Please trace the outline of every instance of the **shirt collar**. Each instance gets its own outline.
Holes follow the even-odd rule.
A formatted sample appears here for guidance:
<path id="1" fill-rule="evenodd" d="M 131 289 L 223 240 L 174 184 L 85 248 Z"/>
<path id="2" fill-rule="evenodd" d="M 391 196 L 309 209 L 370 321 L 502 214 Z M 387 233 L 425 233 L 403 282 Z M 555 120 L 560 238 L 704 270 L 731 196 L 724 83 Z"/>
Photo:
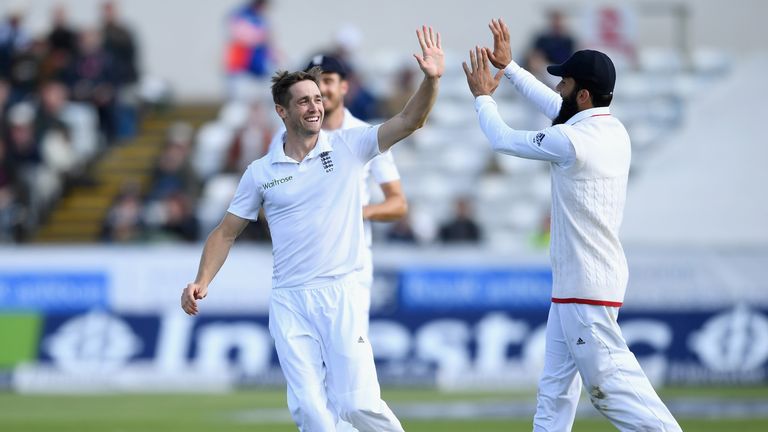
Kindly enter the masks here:
<path id="1" fill-rule="evenodd" d="M 342 121 L 342 125 L 341 129 L 347 129 L 352 127 L 352 125 L 350 125 L 350 123 L 354 117 L 349 110 L 345 106 L 344 111 L 344 116 Z"/>
<path id="2" fill-rule="evenodd" d="M 572 125 L 580 121 L 590 117 L 595 116 L 610 115 L 609 107 L 597 107 L 595 108 L 587 109 L 579 112 L 566 121 L 565 124 Z"/>
<path id="3" fill-rule="evenodd" d="M 269 152 L 270 154 L 270 163 L 274 164 L 277 163 L 298 163 L 296 161 L 285 154 L 284 147 L 287 132 L 283 131 L 280 139 L 276 144 L 278 145 L 273 145 Z M 313 158 L 324 152 L 333 151 L 332 146 L 328 138 L 328 132 L 321 130 L 318 137 L 318 141 L 313 149 L 308 154 L 306 158 Z"/>

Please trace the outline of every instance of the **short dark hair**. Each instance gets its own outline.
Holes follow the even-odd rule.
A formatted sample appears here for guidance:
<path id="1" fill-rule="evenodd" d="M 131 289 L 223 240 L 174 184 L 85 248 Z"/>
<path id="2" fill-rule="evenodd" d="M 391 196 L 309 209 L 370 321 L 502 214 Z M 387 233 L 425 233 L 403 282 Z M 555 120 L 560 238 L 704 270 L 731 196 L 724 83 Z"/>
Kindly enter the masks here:
<path id="1" fill-rule="evenodd" d="M 589 91 L 590 97 L 593 107 L 605 107 L 609 106 L 612 101 L 613 96 L 613 92 L 607 94 L 603 91 L 596 90 L 597 86 L 593 83 L 586 80 L 574 79 L 575 85 L 574 94 L 582 89 Z"/>
<path id="2" fill-rule="evenodd" d="M 308 80 L 312 81 L 319 86 L 319 79 L 321 72 L 320 67 L 314 67 L 307 71 L 294 71 L 296 72 L 280 71 L 276 72 L 272 79 L 272 84 L 271 89 L 274 103 L 287 108 L 290 98 L 289 88 L 293 85 L 301 81 Z"/>

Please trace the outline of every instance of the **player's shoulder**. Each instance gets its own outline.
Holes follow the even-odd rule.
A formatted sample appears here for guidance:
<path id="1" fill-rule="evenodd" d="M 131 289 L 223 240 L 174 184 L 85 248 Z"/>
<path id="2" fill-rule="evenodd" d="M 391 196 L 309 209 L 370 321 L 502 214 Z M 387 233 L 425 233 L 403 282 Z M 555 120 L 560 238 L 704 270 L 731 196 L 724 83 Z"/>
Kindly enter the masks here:
<path id="1" fill-rule="evenodd" d="M 381 153 L 372 159 L 371 162 L 372 165 L 395 165 L 395 160 L 391 150 L 386 151 Z"/>
<path id="2" fill-rule="evenodd" d="M 335 130 L 329 133 L 329 140 L 334 141 L 339 141 L 350 144 L 361 139 L 375 127 L 366 123 L 360 126 Z"/>
<path id="3" fill-rule="evenodd" d="M 271 152 L 267 152 L 267 153 L 258 159 L 251 162 L 247 167 L 243 175 L 249 175 L 256 179 L 265 175 L 271 164 L 272 158 Z"/>
<path id="4" fill-rule="evenodd" d="M 340 129 L 348 129 L 352 128 L 359 127 L 371 126 L 371 124 L 354 116 L 347 108 L 344 108 L 344 116 L 343 123 Z"/>

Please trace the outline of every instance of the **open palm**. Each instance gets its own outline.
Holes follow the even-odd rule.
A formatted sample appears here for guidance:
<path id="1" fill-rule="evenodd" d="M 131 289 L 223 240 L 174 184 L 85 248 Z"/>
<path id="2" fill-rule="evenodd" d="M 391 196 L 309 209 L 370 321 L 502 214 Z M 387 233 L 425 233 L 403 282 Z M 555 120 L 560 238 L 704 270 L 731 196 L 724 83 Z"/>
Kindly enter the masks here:
<path id="1" fill-rule="evenodd" d="M 433 78 L 438 78 L 442 76 L 445 68 L 445 64 L 444 53 L 441 46 L 441 41 L 439 32 L 433 32 L 432 27 L 423 26 L 421 30 L 417 30 L 417 35 L 422 51 L 422 55 L 413 54 L 426 77 Z"/>

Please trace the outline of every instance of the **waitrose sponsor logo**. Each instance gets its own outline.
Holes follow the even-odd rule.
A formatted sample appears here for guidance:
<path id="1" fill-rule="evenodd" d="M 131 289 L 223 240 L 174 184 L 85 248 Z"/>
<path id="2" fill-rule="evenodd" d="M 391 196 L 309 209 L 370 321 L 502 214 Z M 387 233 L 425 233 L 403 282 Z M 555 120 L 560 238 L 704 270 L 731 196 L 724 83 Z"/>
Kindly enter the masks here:
<path id="1" fill-rule="evenodd" d="M 263 189 L 268 189 L 287 182 L 291 181 L 293 178 L 292 176 L 288 176 L 283 178 L 277 179 L 273 179 L 272 181 L 265 183 L 262 185 Z"/>

